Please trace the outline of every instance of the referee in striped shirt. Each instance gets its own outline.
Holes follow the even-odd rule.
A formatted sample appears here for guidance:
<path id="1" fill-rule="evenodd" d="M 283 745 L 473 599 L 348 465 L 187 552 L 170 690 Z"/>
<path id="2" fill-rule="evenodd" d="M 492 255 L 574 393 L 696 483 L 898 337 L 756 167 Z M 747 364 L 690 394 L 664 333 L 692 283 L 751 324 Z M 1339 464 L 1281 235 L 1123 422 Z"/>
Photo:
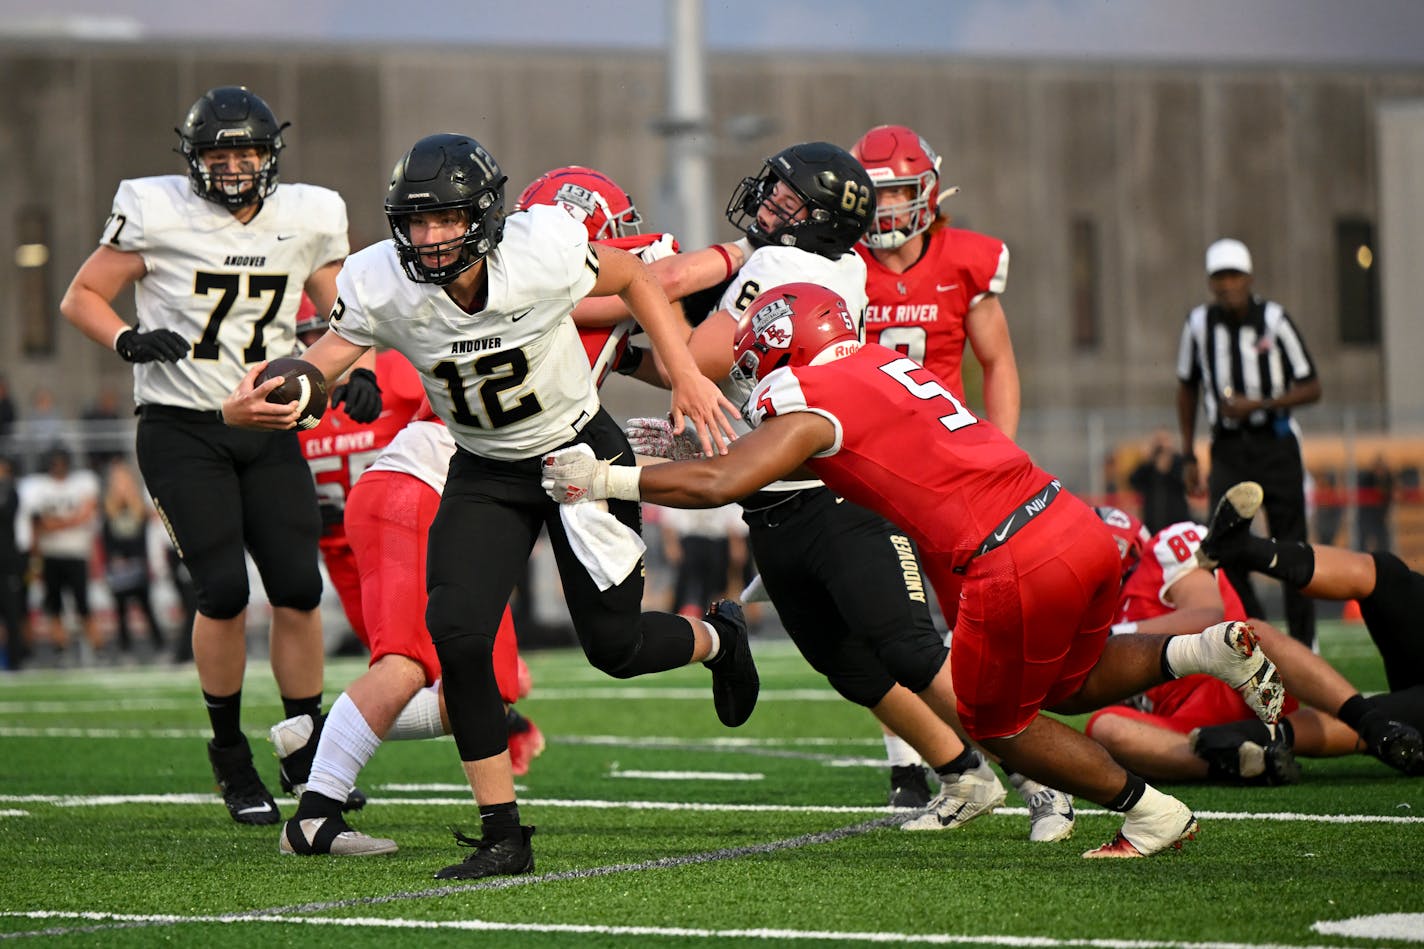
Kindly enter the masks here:
<path id="1" fill-rule="evenodd" d="M 1292 408 L 1318 401 L 1322 388 L 1304 342 L 1281 304 L 1252 295 L 1252 263 L 1248 248 L 1238 240 L 1223 239 L 1211 244 L 1206 253 L 1207 282 L 1214 302 L 1193 308 L 1183 327 L 1177 363 L 1178 387 L 1177 408 L 1188 493 L 1201 494 L 1201 474 L 1193 448 L 1198 401 L 1202 399 L 1211 431 L 1209 491 L 1212 511 L 1228 487 L 1248 479 L 1263 485 L 1265 510 L 1271 535 L 1282 541 L 1307 541 L 1304 471 Z M 1315 603 L 1292 586 L 1284 585 L 1284 602 L 1291 636 L 1312 647 L 1315 639 Z M 1264 617 L 1246 571 L 1239 568 L 1226 572 L 1250 616 Z"/>

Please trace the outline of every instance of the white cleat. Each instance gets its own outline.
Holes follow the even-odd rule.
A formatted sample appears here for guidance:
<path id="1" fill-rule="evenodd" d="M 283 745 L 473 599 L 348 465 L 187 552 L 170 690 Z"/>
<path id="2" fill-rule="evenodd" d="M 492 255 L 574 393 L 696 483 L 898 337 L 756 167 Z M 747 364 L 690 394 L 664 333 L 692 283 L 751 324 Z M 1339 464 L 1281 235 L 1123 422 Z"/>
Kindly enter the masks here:
<path id="1" fill-rule="evenodd" d="M 399 848 L 394 840 L 370 837 L 349 827 L 341 817 L 331 818 L 289 819 L 283 827 L 279 844 L 279 852 L 286 855 L 305 855 L 364 856 L 396 853 Z"/>
<path id="2" fill-rule="evenodd" d="M 1031 823 L 1029 838 L 1030 842 L 1055 842 L 1070 838 L 1074 832 L 1075 816 L 1073 796 L 1016 773 L 1010 777 L 1010 781 L 1027 806 Z"/>
<path id="3" fill-rule="evenodd" d="M 1180 801 L 1157 790 L 1149 785 L 1142 799 L 1129 811 L 1122 827 L 1111 842 L 1082 854 L 1086 858 L 1136 858 L 1150 856 L 1168 849 L 1180 850 L 1184 842 L 1194 840 L 1199 830 L 1198 824 L 1191 810 Z"/>
<path id="4" fill-rule="evenodd" d="M 901 825 L 902 830 L 915 831 L 952 829 L 990 812 L 1003 803 L 1008 793 L 981 755 L 976 752 L 977 764 L 954 779 L 942 784 L 938 793 L 930 802 L 925 812 Z"/>
<path id="5" fill-rule="evenodd" d="M 1200 634 L 1207 649 L 1203 651 L 1205 667 L 1200 670 L 1226 682 L 1238 691 L 1247 705 L 1265 724 L 1272 725 L 1279 721 L 1283 708 L 1285 689 L 1276 666 L 1261 649 L 1251 624 L 1238 621 L 1229 621 L 1208 628 Z"/>

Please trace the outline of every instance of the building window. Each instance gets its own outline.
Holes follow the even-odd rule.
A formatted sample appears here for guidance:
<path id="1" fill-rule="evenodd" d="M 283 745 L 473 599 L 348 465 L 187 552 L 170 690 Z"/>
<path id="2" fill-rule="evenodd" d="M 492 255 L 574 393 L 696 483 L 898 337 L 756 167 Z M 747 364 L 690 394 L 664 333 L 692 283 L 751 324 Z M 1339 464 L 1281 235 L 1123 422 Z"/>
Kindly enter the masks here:
<path id="1" fill-rule="evenodd" d="M 28 356 L 52 356 L 55 351 L 56 322 L 50 294 L 50 218 L 47 210 L 32 206 L 20 209 L 16 219 L 16 237 L 15 264 L 17 275 L 18 320 L 23 353 Z"/>
<path id="2" fill-rule="evenodd" d="M 1341 342 L 1348 344 L 1377 345 L 1380 341 L 1379 283 L 1373 224 L 1366 218 L 1340 218 L 1335 223 L 1335 264 L 1338 293 L 1337 302 L 1337 317 Z"/>
<path id="3" fill-rule="evenodd" d="M 1096 222 L 1087 216 L 1074 216 L 1070 222 L 1070 248 L 1072 325 L 1073 343 L 1077 350 L 1092 350 L 1098 347 L 1100 339 L 1099 275 L 1099 240 Z"/>

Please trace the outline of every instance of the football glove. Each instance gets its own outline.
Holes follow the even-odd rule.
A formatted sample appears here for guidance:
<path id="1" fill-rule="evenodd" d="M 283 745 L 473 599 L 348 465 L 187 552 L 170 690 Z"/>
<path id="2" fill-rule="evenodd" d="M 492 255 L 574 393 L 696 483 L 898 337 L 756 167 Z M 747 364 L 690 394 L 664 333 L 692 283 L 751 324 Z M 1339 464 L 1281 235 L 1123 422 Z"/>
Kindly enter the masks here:
<path id="1" fill-rule="evenodd" d="M 629 418 L 624 433 L 635 453 L 650 457 L 658 457 L 678 461 L 700 458 L 702 454 L 695 429 L 690 426 L 681 434 L 673 435 L 672 424 L 667 418 Z"/>
<path id="2" fill-rule="evenodd" d="M 344 403 L 346 413 L 353 421 L 363 424 L 375 421 L 382 411 L 382 396 L 374 373 L 364 367 L 351 371 L 347 382 L 337 386 L 332 392 L 330 403 L 333 408 Z"/>
<path id="3" fill-rule="evenodd" d="M 611 498 L 622 500 L 639 500 L 638 484 L 639 472 L 636 467 L 626 466 L 615 467 L 608 461 L 598 459 L 587 444 L 578 444 L 547 454 L 544 458 L 541 485 L 552 500 L 567 504 L 590 500 L 595 501 Z"/>
<path id="4" fill-rule="evenodd" d="M 146 363 L 154 361 L 177 362 L 189 353 L 190 344 L 183 336 L 172 330 L 160 328 L 152 331 L 145 332 L 134 329 L 125 330 L 115 339 L 114 348 L 121 358 L 130 363 Z"/>

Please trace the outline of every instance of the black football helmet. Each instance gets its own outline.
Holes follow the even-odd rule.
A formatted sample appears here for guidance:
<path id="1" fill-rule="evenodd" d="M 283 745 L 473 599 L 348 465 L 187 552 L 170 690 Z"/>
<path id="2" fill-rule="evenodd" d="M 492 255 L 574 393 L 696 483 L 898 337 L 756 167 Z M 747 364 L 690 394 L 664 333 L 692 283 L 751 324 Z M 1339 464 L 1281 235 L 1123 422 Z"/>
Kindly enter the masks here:
<path id="1" fill-rule="evenodd" d="M 811 142 L 791 146 L 766 159 L 760 176 L 743 178 L 726 208 L 726 218 L 756 245 L 793 246 L 834 260 L 847 252 L 864 235 L 875 218 L 876 196 L 870 177 L 861 164 L 847 151 L 828 142 Z M 802 220 L 793 220 L 790 214 L 768 201 L 778 181 L 784 182 L 803 200 L 808 215 Z M 764 207 L 777 219 L 769 229 L 758 221 L 758 211 Z"/>
<path id="2" fill-rule="evenodd" d="M 504 187 L 507 179 L 490 153 L 471 136 L 443 133 L 422 138 L 395 164 L 384 206 L 402 265 L 411 281 L 446 285 L 495 249 L 504 234 Z M 451 209 L 464 210 L 468 227 L 460 238 L 440 244 L 414 245 L 410 239 L 407 218 L 411 213 Z M 460 247 L 462 253 L 453 264 L 438 268 L 428 267 L 421 258 L 422 254 L 448 253 Z"/>
<path id="3" fill-rule="evenodd" d="M 212 88 L 193 104 L 180 127 L 175 129 L 180 139 L 179 151 L 186 159 L 193 188 L 199 196 L 234 210 L 272 195 L 278 185 L 278 156 L 284 147 L 282 133 L 291 123 L 278 123 L 272 111 L 263 100 L 241 85 Z M 213 177 L 200 159 L 201 152 L 211 148 L 249 146 L 267 149 L 267 158 L 254 175 Z M 238 191 L 228 190 L 234 183 L 250 184 Z"/>

